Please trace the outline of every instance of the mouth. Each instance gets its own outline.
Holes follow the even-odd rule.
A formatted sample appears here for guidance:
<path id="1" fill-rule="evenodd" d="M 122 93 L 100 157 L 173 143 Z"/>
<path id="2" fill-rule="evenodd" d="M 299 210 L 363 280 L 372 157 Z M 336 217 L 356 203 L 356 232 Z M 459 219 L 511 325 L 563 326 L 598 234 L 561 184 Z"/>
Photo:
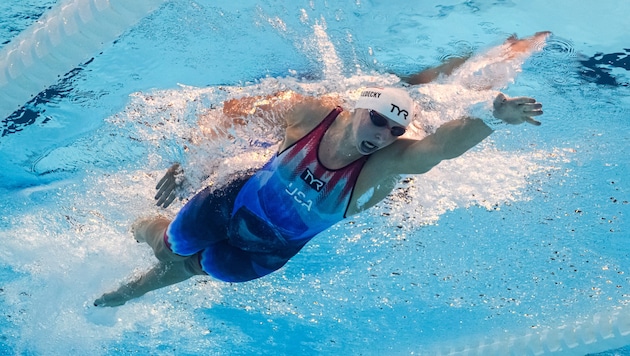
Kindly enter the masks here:
<path id="1" fill-rule="evenodd" d="M 379 147 L 368 141 L 362 141 L 359 147 L 360 152 L 364 154 L 369 154 L 377 150 L 378 150 Z"/>

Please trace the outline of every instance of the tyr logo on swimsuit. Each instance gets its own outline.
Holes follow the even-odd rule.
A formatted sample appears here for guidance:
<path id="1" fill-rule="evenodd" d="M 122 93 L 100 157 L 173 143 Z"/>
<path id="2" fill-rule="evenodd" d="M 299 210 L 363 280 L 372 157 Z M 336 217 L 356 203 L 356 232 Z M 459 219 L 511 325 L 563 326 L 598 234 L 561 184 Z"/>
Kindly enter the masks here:
<path id="1" fill-rule="evenodd" d="M 300 177 L 312 188 L 316 190 L 318 192 L 320 192 L 322 188 L 323 188 L 326 182 L 323 181 L 315 177 L 313 173 L 307 168 L 302 174 Z"/>

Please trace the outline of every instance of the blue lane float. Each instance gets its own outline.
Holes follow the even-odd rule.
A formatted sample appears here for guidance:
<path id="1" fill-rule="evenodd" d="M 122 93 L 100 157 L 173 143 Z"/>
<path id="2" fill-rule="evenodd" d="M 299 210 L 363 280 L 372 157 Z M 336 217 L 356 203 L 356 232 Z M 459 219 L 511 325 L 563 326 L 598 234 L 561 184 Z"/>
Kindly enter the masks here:
<path id="1" fill-rule="evenodd" d="M 626 307 L 620 307 L 615 310 L 597 313 L 591 318 L 587 318 L 580 322 L 571 323 L 555 329 L 547 329 L 535 332 L 531 331 L 522 335 L 506 335 L 492 338 L 449 341 L 449 345 L 433 350 L 431 354 L 449 356 L 491 356 L 508 355 L 512 356 L 525 355 L 549 355 L 560 356 L 585 355 L 603 352 L 625 346 L 630 342 L 630 310 Z"/>
<path id="2" fill-rule="evenodd" d="M 110 44 L 124 32 L 163 4 L 166 0 L 71 0 L 63 1 L 50 10 L 37 21 L 15 38 L 0 51 L 0 118 L 5 118 L 29 101 L 42 91 L 56 82 L 59 78 L 90 58 Z"/>

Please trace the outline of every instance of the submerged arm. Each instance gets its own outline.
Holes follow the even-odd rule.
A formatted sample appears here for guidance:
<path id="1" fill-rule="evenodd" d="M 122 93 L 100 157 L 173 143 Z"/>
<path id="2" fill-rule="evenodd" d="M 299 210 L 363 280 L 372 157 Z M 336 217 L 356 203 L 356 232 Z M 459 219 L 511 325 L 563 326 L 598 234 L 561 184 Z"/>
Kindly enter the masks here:
<path id="1" fill-rule="evenodd" d="M 465 119 L 454 120 L 446 123 L 437 129 L 436 132 L 428 136 L 421 140 L 400 140 L 395 143 L 392 148 L 392 154 L 400 158 L 390 160 L 393 165 L 391 168 L 391 174 L 421 174 L 427 172 L 442 161 L 455 158 L 460 156 L 475 146 L 492 133 L 492 129 L 485 125 L 482 120 L 473 118 L 463 118 Z"/>

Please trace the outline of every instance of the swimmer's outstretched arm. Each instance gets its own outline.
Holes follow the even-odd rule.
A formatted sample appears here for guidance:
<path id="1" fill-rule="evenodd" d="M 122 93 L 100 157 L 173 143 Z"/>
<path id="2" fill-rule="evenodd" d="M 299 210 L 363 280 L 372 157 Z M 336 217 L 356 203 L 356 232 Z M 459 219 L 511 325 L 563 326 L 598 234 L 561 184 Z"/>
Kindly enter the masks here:
<path id="1" fill-rule="evenodd" d="M 103 294 L 102 296 L 94 301 L 94 305 L 98 307 L 113 307 L 123 305 L 128 301 L 139 297 L 151 291 L 178 283 L 188 279 L 193 276 L 185 267 L 185 263 L 182 261 L 174 262 L 160 262 L 146 273 L 135 280 L 121 286 L 115 291 Z"/>
<path id="2" fill-rule="evenodd" d="M 470 58 L 470 56 L 463 57 L 456 57 L 450 58 L 442 63 L 441 65 L 431 68 L 426 69 L 418 73 L 408 76 L 404 76 L 401 78 L 403 82 L 413 85 L 427 84 L 437 79 L 440 75 L 444 75 L 448 76 L 456 69 L 460 66 Z"/>
<path id="3" fill-rule="evenodd" d="M 503 49 L 501 53 L 495 53 L 504 60 L 510 60 L 518 56 L 524 55 L 528 55 L 542 48 L 547 38 L 551 33 L 547 31 L 538 32 L 532 36 L 520 39 L 513 35 L 508 38 L 501 46 L 495 47 Z M 401 77 L 402 81 L 412 85 L 426 84 L 435 80 L 441 75 L 448 76 L 468 60 L 472 56 L 468 55 L 463 57 L 455 57 L 448 59 L 438 66 L 433 68 L 426 69 L 416 74 Z"/>

